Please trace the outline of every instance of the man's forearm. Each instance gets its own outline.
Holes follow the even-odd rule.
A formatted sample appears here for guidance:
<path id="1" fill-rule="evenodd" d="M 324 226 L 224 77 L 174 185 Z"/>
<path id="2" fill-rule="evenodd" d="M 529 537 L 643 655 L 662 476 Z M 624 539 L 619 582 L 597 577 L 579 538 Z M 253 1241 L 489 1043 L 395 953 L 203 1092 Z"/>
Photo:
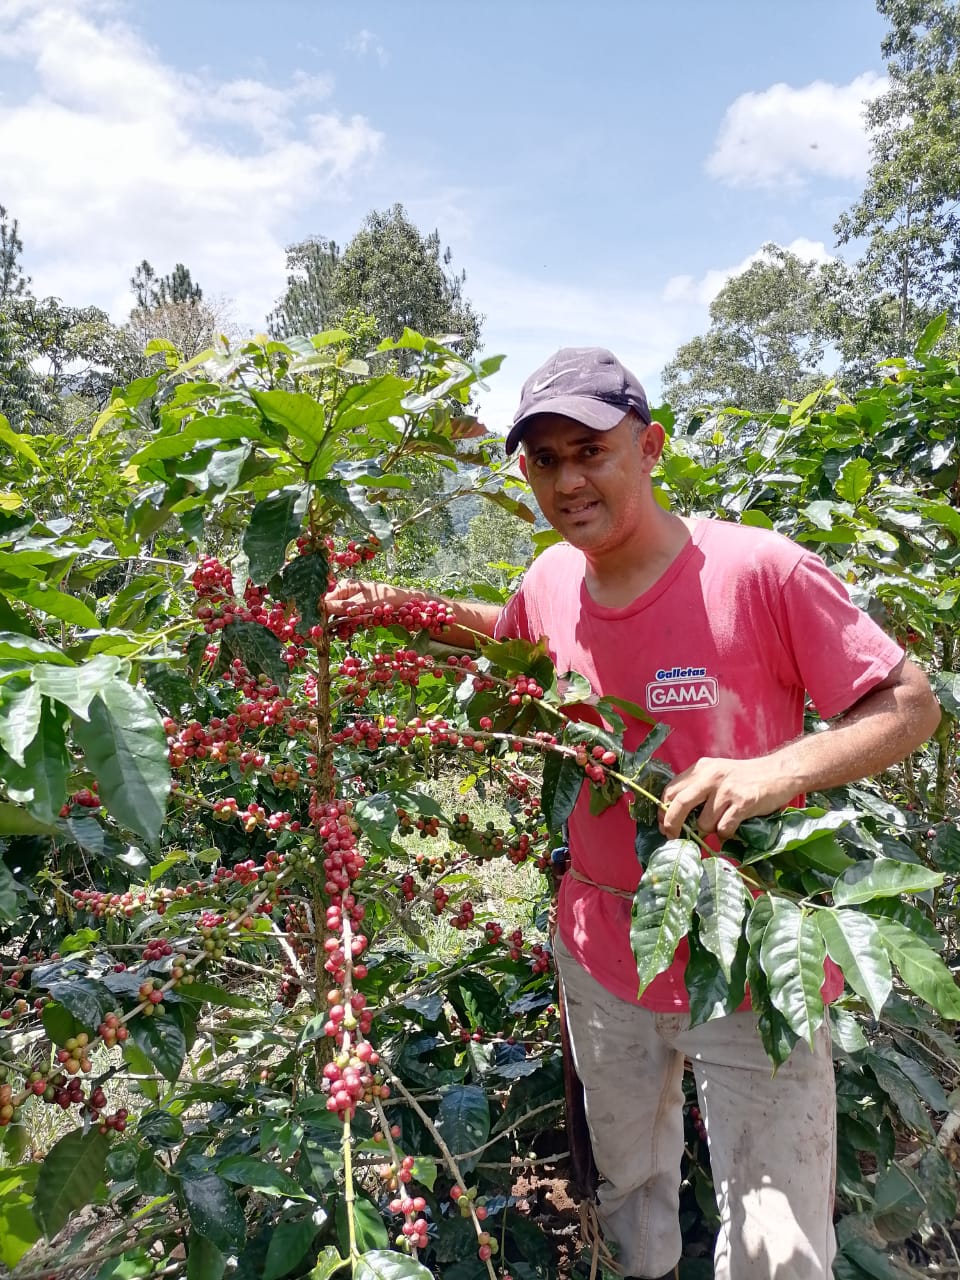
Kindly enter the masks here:
<path id="1" fill-rule="evenodd" d="M 501 609 L 496 605 L 467 600 L 436 597 L 445 603 L 451 611 L 455 620 L 454 624 L 446 627 L 438 638 L 441 642 L 455 647 L 469 649 L 478 648 L 478 637 L 491 638 Z"/>
<path id="2" fill-rule="evenodd" d="M 790 780 L 795 793 L 826 790 L 880 772 L 903 759 L 933 733 L 939 723 L 940 711 L 924 674 L 912 664 L 905 663 L 896 684 L 877 687 L 827 730 L 806 735 L 762 759 Z"/>
<path id="3" fill-rule="evenodd" d="M 349 615 L 357 609 L 371 608 L 378 604 L 388 605 L 397 608 L 412 600 L 435 599 L 447 605 L 455 620 L 454 624 L 446 627 L 438 638 L 444 643 L 456 648 L 473 649 L 478 648 L 478 637 L 492 637 L 500 611 L 498 606 L 481 602 L 448 598 L 377 581 L 345 581 L 338 584 L 324 599 L 324 606 L 329 616 Z"/>

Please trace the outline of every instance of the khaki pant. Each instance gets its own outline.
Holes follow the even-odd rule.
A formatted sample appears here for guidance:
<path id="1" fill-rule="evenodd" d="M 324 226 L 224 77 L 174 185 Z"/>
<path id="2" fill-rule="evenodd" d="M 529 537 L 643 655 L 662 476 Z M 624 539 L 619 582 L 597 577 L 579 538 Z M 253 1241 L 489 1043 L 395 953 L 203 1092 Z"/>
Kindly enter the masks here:
<path id="1" fill-rule="evenodd" d="M 818 1032 L 815 1053 L 800 1043 L 775 1076 L 758 1037 L 753 1013 L 737 1013 L 691 1029 L 686 1014 L 657 1014 L 618 999 L 590 977 L 572 957 L 557 934 L 555 948 L 574 1059 L 584 1086 L 587 1118 L 597 1165 L 604 1180 L 599 1191 L 599 1211 L 609 1241 L 617 1244 L 619 1265 L 630 1275 L 656 1278 L 671 1270 L 681 1255 L 681 1238 L 678 1218 L 680 1167 L 683 1149 L 682 1084 L 685 1057 L 691 1060 L 708 1141 L 721 1222 L 715 1255 L 715 1280 L 826 1280 L 836 1248 L 832 1220 L 835 1162 L 835 1095 L 828 1026 Z"/>

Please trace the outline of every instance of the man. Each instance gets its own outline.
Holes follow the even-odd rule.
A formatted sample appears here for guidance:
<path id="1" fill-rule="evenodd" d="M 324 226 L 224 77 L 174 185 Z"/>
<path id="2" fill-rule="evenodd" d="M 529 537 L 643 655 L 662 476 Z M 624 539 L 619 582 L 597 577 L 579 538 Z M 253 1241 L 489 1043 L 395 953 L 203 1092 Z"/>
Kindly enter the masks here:
<path id="1" fill-rule="evenodd" d="M 508 453 L 522 443 L 521 468 L 544 515 L 565 540 L 537 559 L 503 613 L 455 604 L 462 623 L 482 633 L 546 640 L 557 667 L 584 673 L 597 693 L 630 698 L 673 727 L 660 755 L 676 773 L 663 794 L 662 831 L 673 838 L 694 810 L 703 835 L 728 838 L 743 820 L 886 768 L 922 743 L 937 725 L 940 711 L 924 675 L 872 621 L 852 606 L 841 585 L 817 557 L 772 532 L 676 515 L 655 501 L 651 479 L 665 441 L 640 382 L 608 350 L 566 347 L 528 378 L 507 442 Z M 749 1009 L 690 1029 L 683 977 L 687 944 L 640 998 L 629 940 L 630 900 L 638 882 L 633 823 L 621 804 L 594 818 L 583 794 L 570 819 L 571 873 L 562 882 L 555 950 L 575 1062 L 584 1086 L 588 1124 L 600 1175 L 599 1212 L 625 1272 L 637 1277 L 672 1275 L 682 1248 L 677 1214 L 685 1057 L 691 1059 L 708 1136 L 721 1221 L 715 1260 L 717 1280 L 819 1280 L 829 1275 L 835 1247 L 832 1224 L 835 1109 L 828 1029 L 822 1027 L 814 1053 L 801 1044 L 773 1077 Z M 825 732 L 802 737 L 805 696 L 833 723 Z M 629 724 L 626 747 L 639 745 L 647 726 Z"/>

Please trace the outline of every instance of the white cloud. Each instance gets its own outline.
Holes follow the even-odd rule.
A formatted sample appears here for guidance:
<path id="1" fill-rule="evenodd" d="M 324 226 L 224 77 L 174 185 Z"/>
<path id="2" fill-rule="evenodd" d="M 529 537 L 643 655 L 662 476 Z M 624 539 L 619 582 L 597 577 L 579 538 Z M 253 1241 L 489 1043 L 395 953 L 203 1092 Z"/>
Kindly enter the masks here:
<path id="1" fill-rule="evenodd" d="M 283 281 L 286 232 L 303 208 L 320 198 L 343 201 L 349 180 L 377 154 L 382 137 L 360 114 L 345 118 L 333 111 L 304 110 L 330 97 L 330 79 L 298 73 L 281 89 L 255 79 L 220 81 L 209 75 L 187 75 L 164 63 L 123 18 L 124 9 L 108 0 L 6 0 L 0 8 L 0 77 L 5 60 L 18 60 L 31 74 L 30 96 L 0 98 L 0 171 L 4 176 L 3 201 L 20 222 L 35 291 L 55 293 L 74 303 L 96 302 L 120 318 L 130 307 L 126 283 L 135 264 L 146 255 L 162 273 L 183 260 L 207 291 L 234 297 L 239 321 L 259 328 Z"/>
<path id="2" fill-rule="evenodd" d="M 754 263 L 769 257 L 762 247 L 734 266 L 710 269 L 698 278 L 685 274 L 671 277 L 663 288 L 663 300 L 668 303 L 688 303 L 707 308 L 728 280 L 744 272 Z M 798 237 L 783 247 L 805 261 L 825 263 L 833 258 L 822 241 L 813 241 L 805 237 Z"/>
<path id="3" fill-rule="evenodd" d="M 345 47 L 347 51 L 361 58 L 369 56 L 375 57 L 381 67 L 387 64 L 389 57 L 385 48 L 375 33 L 369 29 L 363 28 L 347 40 Z"/>
<path id="4" fill-rule="evenodd" d="M 706 167 L 709 174 L 729 184 L 746 186 L 801 185 L 808 176 L 816 174 L 843 180 L 863 177 L 869 164 L 869 145 L 863 115 L 866 102 L 882 93 L 888 85 L 884 78 L 872 72 L 865 72 L 844 86 L 818 81 L 797 89 L 780 82 L 761 92 L 741 94 L 727 110 Z"/>

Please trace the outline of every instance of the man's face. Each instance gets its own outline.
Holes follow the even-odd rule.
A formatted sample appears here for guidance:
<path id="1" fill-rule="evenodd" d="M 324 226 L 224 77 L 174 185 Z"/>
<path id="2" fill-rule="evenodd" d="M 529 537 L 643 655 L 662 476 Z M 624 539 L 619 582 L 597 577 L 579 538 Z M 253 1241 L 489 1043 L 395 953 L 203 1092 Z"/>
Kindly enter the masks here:
<path id="1" fill-rule="evenodd" d="M 587 553 L 600 554 L 627 544 L 640 530 L 652 498 L 647 477 L 661 454 L 663 434 L 658 424 L 644 427 L 630 415 L 612 429 L 601 433 L 560 415 L 543 415 L 536 418 L 524 435 L 521 467 L 546 518 L 568 542 Z"/>

